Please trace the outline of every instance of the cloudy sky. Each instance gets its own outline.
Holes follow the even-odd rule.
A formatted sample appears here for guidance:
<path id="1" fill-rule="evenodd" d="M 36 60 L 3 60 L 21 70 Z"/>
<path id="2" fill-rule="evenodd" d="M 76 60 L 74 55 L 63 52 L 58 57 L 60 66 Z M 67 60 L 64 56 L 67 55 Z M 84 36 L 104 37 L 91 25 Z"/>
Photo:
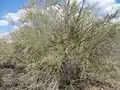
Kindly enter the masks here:
<path id="1" fill-rule="evenodd" d="M 4 33 L 14 29 L 16 27 L 9 24 L 11 23 L 9 21 L 12 19 L 14 22 L 19 23 L 19 19 L 21 15 L 22 12 L 24 12 L 23 8 L 22 10 L 21 8 L 24 3 L 27 3 L 27 0 L 0 0 L 0 33 Z M 105 14 L 103 13 L 111 12 L 111 9 L 120 7 L 120 0 L 87 0 L 87 3 L 90 5 L 97 4 L 97 8 L 99 8 L 100 12 L 100 14 Z M 77 1 L 82 1 L 80 0 L 79 0 Z"/>
<path id="2" fill-rule="evenodd" d="M 22 8 L 22 5 L 28 1 L 26 0 L 0 0 L 0 33 L 6 32 L 11 30 L 15 27 L 11 25 L 9 25 L 8 19 L 10 15 L 12 19 L 17 20 L 18 19 L 20 15 L 17 15 L 21 12 L 18 10 L 22 10 L 19 8 Z"/>

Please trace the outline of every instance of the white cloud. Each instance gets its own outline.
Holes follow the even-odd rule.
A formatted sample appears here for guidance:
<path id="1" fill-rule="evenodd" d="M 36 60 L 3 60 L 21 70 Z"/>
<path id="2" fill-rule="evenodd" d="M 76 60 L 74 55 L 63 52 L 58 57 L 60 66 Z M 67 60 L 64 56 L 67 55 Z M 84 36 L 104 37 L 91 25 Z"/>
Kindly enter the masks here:
<path id="1" fill-rule="evenodd" d="M 0 20 L 0 26 L 7 26 L 9 23 L 5 20 Z"/>
<path id="2" fill-rule="evenodd" d="M 116 0 L 85 0 L 85 1 L 87 5 L 91 5 L 91 6 L 95 5 L 95 9 L 96 9 L 98 14 L 99 13 L 105 14 L 109 12 L 111 12 L 111 10 L 113 10 L 118 9 L 115 7 L 120 7 L 120 4 L 118 4 L 117 5 Z M 78 0 L 80 2 L 84 0 Z"/>
<path id="3" fill-rule="evenodd" d="M 85 0 L 85 3 L 92 5 L 97 4 L 100 6 L 104 6 L 114 4 L 117 2 L 114 0 Z M 77 0 L 79 3 L 83 1 L 84 0 Z"/>
<path id="4" fill-rule="evenodd" d="M 114 4 L 115 4 L 115 0 L 86 0 L 87 3 L 92 4 L 97 4 L 102 7 L 103 6 Z"/>
<path id="5" fill-rule="evenodd" d="M 11 25 L 12 22 L 16 23 L 20 23 L 20 21 L 21 17 L 25 16 L 26 11 L 23 9 L 18 10 L 16 13 L 8 13 L 4 16 L 5 20 L 7 20 Z"/>

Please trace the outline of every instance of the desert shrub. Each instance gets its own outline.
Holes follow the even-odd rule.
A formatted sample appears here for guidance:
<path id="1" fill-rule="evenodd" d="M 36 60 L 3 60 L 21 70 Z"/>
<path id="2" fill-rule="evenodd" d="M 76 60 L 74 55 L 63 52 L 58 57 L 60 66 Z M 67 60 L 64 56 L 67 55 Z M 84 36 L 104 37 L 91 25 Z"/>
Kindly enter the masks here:
<path id="1" fill-rule="evenodd" d="M 12 43 L 8 43 L 10 42 L 3 38 L 0 38 L 0 60 L 9 60 L 7 59 L 11 58 L 13 52 Z"/>
<path id="2" fill-rule="evenodd" d="M 115 59 L 113 58 L 116 53 L 116 48 L 112 46 L 116 45 L 116 43 L 114 39 L 116 35 L 116 31 L 120 28 L 118 23 L 112 23 L 111 20 L 116 16 L 114 16 L 116 13 L 112 15 L 108 15 L 100 19 L 100 18 L 95 17 L 93 13 L 92 14 L 92 9 L 86 8 L 81 7 L 80 9 L 76 2 L 72 2 L 65 6 L 54 5 L 47 7 L 45 7 L 41 9 L 36 6 L 31 7 L 27 12 L 25 18 L 23 18 L 24 23 L 29 23 L 26 25 L 24 25 L 18 28 L 20 29 L 13 33 L 12 37 L 14 44 L 13 43 L 14 51 L 14 56 L 20 59 L 26 67 L 26 70 L 39 73 L 39 77 L 42 82 L 43 80 L 43 83 L 48 84 L 54 81 L 54 87 L 58 85 L 59 88 L 64 88 L 65 86 L 76 85 L 76 83 L 79 83 L 82 87 L 82 82 L 88 83 L 89 82 L 85 80 L 93 79 L 94 78 L 99 80 L 103 80 L 111 77 L 108 75 L 119 70 L 117 64 L 113 63 Z"/>

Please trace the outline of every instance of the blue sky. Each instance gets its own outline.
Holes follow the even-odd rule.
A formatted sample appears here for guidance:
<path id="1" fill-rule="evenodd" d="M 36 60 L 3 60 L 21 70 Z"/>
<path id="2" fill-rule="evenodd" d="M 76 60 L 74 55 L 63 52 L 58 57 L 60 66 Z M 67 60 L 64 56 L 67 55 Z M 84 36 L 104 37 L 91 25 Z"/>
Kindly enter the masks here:
<path id="1" fill-rule="evenodd" d="M 120 3 L 120 0 L 116 0 L 117 3 Z"/>
<path id="2" fill-rule="evenodd" d="M 9 32 L 7 31 L 13 30 L 15 26 L 10 25 L 9 21 L 10 19 L 16 22 L 18 22 L 20 17 L 21 12 L 25 11 L 21 8 L 24 3 L 27 3 L 28 0 L 0 0 L 0 33 Z M 114 8 L 119 7 L 120 7 L 120 0 L 87 0 L 87 3 L 92 4 L 99 3 L 98 6 L 100 8 L 100 12 L 103 13 L 110 12 L 111 10 L 111 8 L 116 7 Z M 80 1 L 82 0 L 77 0 Z"/>
<path id="3" fill-rule="evenodd" d="M 21 8 L 23 4 L 27 2 L 27 0 L 0 0 L 0 21 L 1 19 L 4 24 L 4 19 L 5 17 L 4 16 L 8 13 L 15 13 Z M 9 25 L 0 25 L 0 33 L 8 31 L 13 29 L 13 26 Z"/>

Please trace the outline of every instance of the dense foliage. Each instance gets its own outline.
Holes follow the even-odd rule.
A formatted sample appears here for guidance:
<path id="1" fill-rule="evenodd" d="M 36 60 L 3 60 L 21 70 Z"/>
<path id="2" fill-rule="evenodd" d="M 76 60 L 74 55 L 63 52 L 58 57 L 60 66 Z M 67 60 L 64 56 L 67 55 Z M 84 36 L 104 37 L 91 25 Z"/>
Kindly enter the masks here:
<path id="1" fill-rule="evenodd" d="M 90 84 L 97 80 L 100 81 L 105 82 L 112 79 L 117 80 L 120 74 L 119 69 L 120 71 L 119 52 L 119 44 L 117 40 L 119 36 L 117 33 L 119 32 L 119 23 L 114 23 L 111 21 L 115 16 L 116 12 L 112 15 L 107 15 L 102 18 L 95 17 L 91 9 L 87 7 L 83 8 L 83 7 L 79 8 L 79 6 L 76 1 L 72 1 L 63 6 L 61 5 L 54 5 L 46 6 L 40 9 L 34 2 L 34 6 L 32 6 L 28 9 L 25 17 L 20 20 L 24 23 L 16 32 L 12 33 L 12 37 L 13 43 L 9 43 L 5 46 L 5 42 L 1 41 L 0 48 L 0 53 L 2 53 L 0 57 L 3 57 L 3 52 L 6 57 L 6 54 L 17 63 L 19 60 L 18 67 L 25 67 L 26 72 L 31 73 L 37 73 L 39 78 L 39 84 L 43 83 L 41 90 L 57 90 L 69 86 L 72 88 L 76 88 L 80 84 L 79 88 L 84 86 L 84 84 Z M 6 48 L 3 48 L 3 43 Z"/>

